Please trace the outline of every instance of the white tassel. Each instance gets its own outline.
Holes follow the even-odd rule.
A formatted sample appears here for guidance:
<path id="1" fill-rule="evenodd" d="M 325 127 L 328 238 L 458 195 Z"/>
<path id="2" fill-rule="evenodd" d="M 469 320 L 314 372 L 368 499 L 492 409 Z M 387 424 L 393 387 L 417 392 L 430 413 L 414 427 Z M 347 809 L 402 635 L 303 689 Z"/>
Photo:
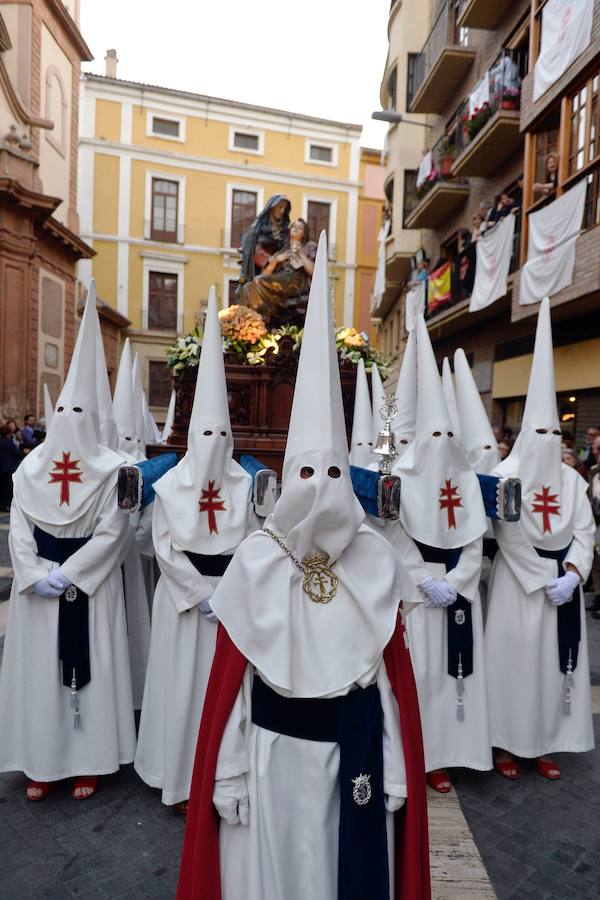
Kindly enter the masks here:
<path id="1" fill-rule="evenodd" d="M 564 716 L 571 716 L 572 691 L 575 685 L 572 662 L 572 652 L 570 649 L 566 673 L 564 679 L 564 688 L 562 710 Z"/>
<path id="2" fill-rule="evenodd" d="M 463 669 L 461 656 L 459 653 L 458 674 L 456 679 L 457 697 L 457 720 L 461 722 L 464 721 L 465 716 L 464 701 L 464 688 Z"/>
<path id="3" fill-rule="evenodd" d="M 79 699 L 76 682 L 75 668 L 73 672 L 70 690 L 71 704 L 71 708 L 73 711 L 73 726 L 74 730 L 80 730 L 81 725 L 80 720 L 80 714 Z"/>

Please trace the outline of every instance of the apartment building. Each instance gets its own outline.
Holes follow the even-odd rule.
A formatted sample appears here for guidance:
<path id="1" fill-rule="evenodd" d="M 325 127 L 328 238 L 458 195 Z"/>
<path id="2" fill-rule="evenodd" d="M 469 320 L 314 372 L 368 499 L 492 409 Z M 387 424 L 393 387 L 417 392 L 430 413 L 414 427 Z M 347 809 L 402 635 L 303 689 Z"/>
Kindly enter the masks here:
<path id="1" fill-rule="evenodd" d="M 81 85 L 80 175 L 80 214 L 82 233 L 97 254 L 79 268 L 84 285 L 93 274 L 100 298 L 132 322 L 128 334 L 142 361 L 142 376 L 154 415 L 163 416 L 171 392 L 164 351 L 177 335 L 192 329 L 202 314 L 210 285 L 216 283 L 220 304 L 235 303 L 241 236 L 272 194 L 282 193 L 290 198 L 293 216 L 304 216 L 314 237 L 325 228 L 329 241 L 331 283 L 337 324 L 369 326 L 370 288 L 376 265 L 376 241 L 383 199 L 380 160 L 371 152 L 360 153 L 361 126 L 118 79 L 116 51 L 107 51 L 107 75 L 84 74 Z"/>
<path id="2" fill-rule="evenodd" d="M 428 326 L 439 360 L 459 345 L 465 348 L 485 404 L 494 422 L 519 428 L 532 352 L 537 303 L 523 302 L 523 268 L 527 260 L 531 217 L 583 181 L 586 185 L 582 225 L 575 242 L 575 266 L 571 284 L 551 294 L 560 411 L 563 424 L 581 439 L 587 427 L 600 421 L 600 253 L 600 145 L 599 141 L 600 1 L 594 0 L 574 6 L 550 0 L 505 0 L 492 4 L 483 0 L 438 0 L 431 5 L 428 35 L 420 49 L 397 62 L 406 68 L 411 93 L 407 111 L 427 117 L 431 176 L 417 186 L 418 167 L 404 168 L 402 196 L 394 195 L 395 217 L 418 236 L 419 249 L 412 263 L 426 256 L 431 271 L 447 260 L 453 268 L 451 296 L 428 311 Z M 461 279 L 460 268 L 475 216 L 504 192 L 514 201 L 515 227 L 507 295 L 475 312 L 469 312 L 471 286 Z M 587 5 L 592 31 L 568 64 L 534 100 L 535 68 L 543 48 L 543 22 L 556 28 L 558 45 Z M 404 322 L 405 289 L 383 324 L 384 335 L 394 315 Z M 397 178 L 399 166 L 391 156 L 387 167 Z M 548 172 L 548 156 L 553 155 L 556 171 Z"/>

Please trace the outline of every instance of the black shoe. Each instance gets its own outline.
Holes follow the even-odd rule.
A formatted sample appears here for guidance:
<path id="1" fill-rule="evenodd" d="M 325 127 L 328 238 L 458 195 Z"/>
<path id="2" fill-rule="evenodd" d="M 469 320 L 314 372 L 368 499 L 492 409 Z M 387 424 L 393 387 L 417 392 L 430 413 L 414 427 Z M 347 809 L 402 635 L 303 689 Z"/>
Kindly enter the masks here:
<path id="1" fill-rule="evenodd" d="M 595 612 L 600 611 L 600 595 L 595 595 L 589 605 L 586 605 L 586 610 L 591 612 Z"/>

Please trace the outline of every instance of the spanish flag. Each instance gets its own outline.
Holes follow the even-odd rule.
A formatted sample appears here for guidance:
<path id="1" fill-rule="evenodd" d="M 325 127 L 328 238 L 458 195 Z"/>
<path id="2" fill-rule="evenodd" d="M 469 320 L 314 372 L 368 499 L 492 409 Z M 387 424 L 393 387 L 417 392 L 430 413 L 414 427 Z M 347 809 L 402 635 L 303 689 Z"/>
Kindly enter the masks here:
<path id="1" fill-rule="evenodd" d="M 450 262 L 447 262 L 429 274 L 428 299 L 428 312 L 430 314 L 451 302 L 451 267 Z"/>

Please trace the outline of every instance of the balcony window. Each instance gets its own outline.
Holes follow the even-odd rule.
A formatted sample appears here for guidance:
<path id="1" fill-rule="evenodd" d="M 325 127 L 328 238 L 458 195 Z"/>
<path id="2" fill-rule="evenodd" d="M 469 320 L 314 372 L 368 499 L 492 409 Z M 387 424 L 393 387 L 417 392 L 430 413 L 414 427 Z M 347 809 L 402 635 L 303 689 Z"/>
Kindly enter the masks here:
<path id="1" fill-rule="evenodd" d="M 178 198 L 179 184 L 176 182 L 153 178 L 152 183 L 151 220 L 151 236 L 152 240 L 177 242 L 178 208 Z"/>
<path id="2" fill-rule="evenodd" d="M 177 274 L 150 271 L 149 276 L 148 307 L 148 328 L 163 331 L 175 331 L 177 327 L 177 312 L 178 278 Z"/>
<path id="3" fill-rule="evenodd" d="M 570 130 L 569 153 L 569 175 L 573 175 L 600 156 L 600 145 L 598 139 L 598 134 L 600 127 L 600 105 L 599 101 L 600 75 L 597 73 L 586 81 L 570 99 Z"/>
<path id="4" fill-rule="evenodd" d="M 415 93 L 416 67 L 419 54 L 415 53 L 408 53 L 407 64 L 407 81 L 406 104 L 406 110 L 410 109 Z"/>
<path id="5" fill-rule="evenodd" d="M 397 68 L 394 66 L 389 76 L 388 82 L 389 104 L 389 110 L 396 110 L 397 106 Z M 409 57 L 416 55 L 414 54 L 409 54 Z"/>
<path id="6" fill-rule="evenodd" d="M 307 222 L 309 233 L 313 239 L 318 241 L 321 231 L 324 230 L 329 238 L 331 204 L 328 202 L 308 201 L 307 206 Z"/>
<path id="7" fill-rule="evenodd" d="M 149 361 L 148 401 L 150 406 L 168 407 L 170 400 L 172 388 L 170 372 L 164 361 Z"/>
<path id="8" fill-rule="evenodd" d="M 309 156 L 312 161 L 315 161 L 328 163 L 332 163 L 333 159 L 333 148 L 329 146 L 325 146 L 316 144 L 310 144 Z"/>
<path id="9" fill-rule="evenodd" d="M 232 190 L 232 197 L 231 220 L 231 234 L 229 244 L 232 247 L 240 247 L 243 235 L 247 230 L 255 219 L 257 212 L 257 193 L 252 191 L 236 190 Z"/>

